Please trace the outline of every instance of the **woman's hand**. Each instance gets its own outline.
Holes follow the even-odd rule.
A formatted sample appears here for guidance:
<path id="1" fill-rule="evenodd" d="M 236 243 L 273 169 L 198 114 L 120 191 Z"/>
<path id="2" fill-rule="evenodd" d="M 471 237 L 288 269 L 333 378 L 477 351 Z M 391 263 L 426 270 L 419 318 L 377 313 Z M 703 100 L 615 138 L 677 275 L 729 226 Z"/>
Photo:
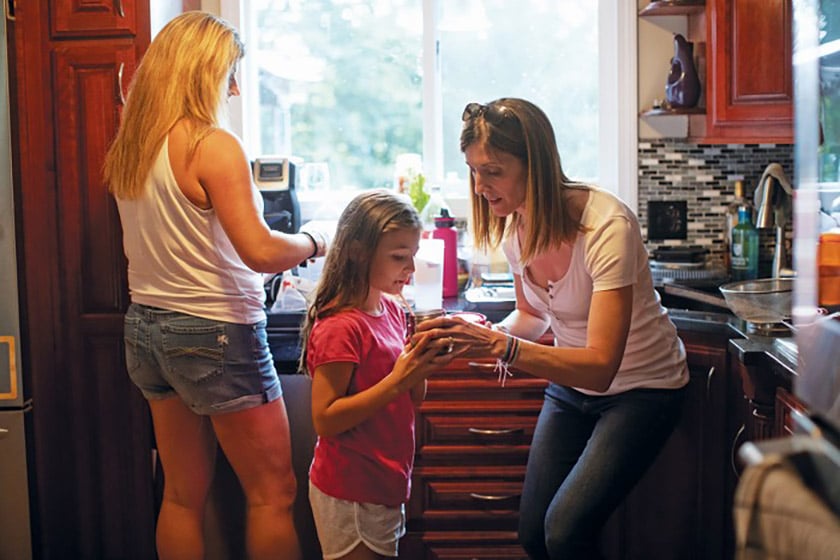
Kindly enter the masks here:
<path id="1" fill-rule="evenodd" d="M 460 356 L 468 358 L 497 358 L 503 355 L 507 342 L 507 334 L 490 328 L 489 323 L 480 323 L 466 320 L 457 316 L 443 317 L 425 321 L 416 327 L 416 332 L 411 342 L 417 344 L 420 336 L 429 335 L 435 338 L 442 338 L 451 337 L 453 344 L 453 352 Z"/>

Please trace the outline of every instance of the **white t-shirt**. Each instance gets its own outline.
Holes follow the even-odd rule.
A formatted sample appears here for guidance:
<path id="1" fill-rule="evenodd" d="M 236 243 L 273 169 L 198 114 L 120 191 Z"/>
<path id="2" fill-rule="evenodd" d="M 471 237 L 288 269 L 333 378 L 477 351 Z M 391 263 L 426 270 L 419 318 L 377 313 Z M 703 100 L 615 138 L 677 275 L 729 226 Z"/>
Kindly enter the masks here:
<path id="1" fill-rule="evenodd" d="M 582 224 L 589 230 L 578 235 L 573 247 L 569 269 L 563 278 L 550 282 L 547 289 L 532 283 L 528 275 L 523 273 L 519 241 L 516 233 L 505 239 L 503 247 L 513 273 L 521 276 L 525 298 L 529 304 L 549 318 L 557 347 L 585 347 L 587 338 L 587 321 L 593 292 L 633 285 L 633 298 L 631 322 L 623 360 L 609 389 L 604 393 L 578 388 L 581 392 L 592 395 L 620 393 L 635 388 L 680 388 L 688 382 L 688 374 L 684 347 L 652 283 L 647 254 L 643 242 L 638 221 L 632 211 L 613 194 L 592 187 L 582 216 Z"/>
<path id="2" fill-rule="evenodd" d="M 143 194 L 137 199 L 117 199 L 123 231 L 124 250 L 128 260 L 128 281 L 132 302 L 180 312 L 219 321 L 243 324 L 253 324 L 265 318 L 264 308 L 265 294 L 260 274 L 248 268 L 242 261 L 220 224 L 215 210 L 198 208 L 183 194 L 175 179 L 169 160 L 167 139 L 164 143 L 147 179 Z M 255 188 L 255 203 L 261 206 L 262 200 Z"/>

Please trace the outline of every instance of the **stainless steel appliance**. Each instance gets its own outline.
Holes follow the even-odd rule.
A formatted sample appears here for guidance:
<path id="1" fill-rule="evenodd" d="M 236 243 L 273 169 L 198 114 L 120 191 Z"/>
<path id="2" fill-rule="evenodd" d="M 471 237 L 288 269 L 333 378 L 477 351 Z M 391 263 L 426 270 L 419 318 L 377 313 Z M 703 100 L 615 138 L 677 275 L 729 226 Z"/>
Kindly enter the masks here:
<path id="1" fill-rule="evenodd" d="M 32 402 L 22 376 L 23 366 L 21 359 L 16 250 L 15 241 L 13 186 L 10 148 L 11 144 L 6 33 L 6 19 L 0 16 L 0 406 L 0 559 L 26 560 L 32 558 L 31 530 L 29 506 L 30 502 L 27 464 L 33 464 L 26 458 L 32 451 L 30 434 Z"/>
<path id="2" fill-rule="evenodd" d="M 271 229 L 289 233 L 295 233 L 299 230 L 301 223 L 300 205 L 297 196 L 296 190 L 299 174 L 300 160 L 292 157 L 278 156 L 265 156 L 254 159 L 252 166 L 255 183 L 262 195 L 264 202 L 264 218 Z"/>

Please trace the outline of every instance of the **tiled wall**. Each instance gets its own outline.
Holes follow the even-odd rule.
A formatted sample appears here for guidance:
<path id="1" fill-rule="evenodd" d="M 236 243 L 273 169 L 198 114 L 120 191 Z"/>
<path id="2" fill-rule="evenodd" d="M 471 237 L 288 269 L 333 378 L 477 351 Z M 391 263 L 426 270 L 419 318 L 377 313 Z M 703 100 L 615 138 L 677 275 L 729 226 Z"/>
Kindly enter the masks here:
<path id="1" fill-rule="evenodd" d="M 794 180 L 793 145 L 758 144 L 742 145 L 738 144 L 718 145 L 689 144 L 679 140 L 665 139 L 639 142 L 639 180 L 638 184 L 639 216 L 649 251 L 661 246 L 699 246 L 709 249 L 711 262 L 722 265 L 725 218 L 725 209 L 734 199 L 734 181 L 743 180 L 745 193 L 750 199 L 766 166 L 773 161 L 781 164 L 790 180 Z M 687 201 L 688 234 L 686 240 L 647 240 L 647 201 Z M 768 267 L 772 258 L 773 230 L 761 230 L 761 265 Z M 791 229 L 788 224 L 788 244 Z"/>

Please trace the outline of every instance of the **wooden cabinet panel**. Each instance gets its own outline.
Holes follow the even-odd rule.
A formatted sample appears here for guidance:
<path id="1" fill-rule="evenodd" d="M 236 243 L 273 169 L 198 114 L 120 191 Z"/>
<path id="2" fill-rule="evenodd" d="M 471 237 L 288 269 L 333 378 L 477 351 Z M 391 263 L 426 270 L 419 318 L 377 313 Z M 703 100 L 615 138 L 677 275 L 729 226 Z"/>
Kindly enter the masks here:
<path id="1" fill-rule="evenodd" d="M 119 76 L 125 88 L 149 39 L 149 3 L 128 1 L 106 3 L 94 0 L 19 3 L 15 21 L 8 24 L 16 215 L 20 233 L 19 261 L 22 290 L 24 380 L 32 392 L 35 457 L 31 474 L 34 500 L 32 506 L 34 555 L 41 559 L 86 558 L 146 559 L 155 557 L 151 441 L 151 428 L 147 406 L 125 373 L 121 316 L 128 302 L 120 230 L 115 206 L 100 178 L 104 154 L 118 126 L 120 101 Z"/>
<path id="2" fill-rule="evenodd" d="M 430 378 L 427 396 L 417 415 L 417 448 L 410 501 L 407 507 L 407 534 L 400 546 L 400 557 L 413 560 L 428 559 L 501 559 L 526 557 L 516 541 L 518 513 L 527 456 L 547 382 L 524 374 L 516 374 L 501 385 L 491 363 L 460 361 Z"/>
<path id="3" fill-rule="evenodd" d="M 458 469 L 450 467 L 419 467 L 415 470 L 412 482 L 412 493 L 408 509 L 409 518 L 416 520 L 425 528 L 467 527 L 487 529 L 502 527 L 509 530 L 516 528 L 525 469 L 524 464 L 519 466 L 475 467 L 467 469 Z"/>
<path id="4" fill-rule="evenodd" d="M 418 450 L 422 455 L 425 445 L 487 446 L 498 445 L 510 446 L 529 445 L 532 438 L 537 415 L 539 410 L 534 403 L 526 403 L 527 408 L 536 409 L 532 415 L 507 414 L 501 411 L 494 415 L 491 402 L 483 414 L 472 414 L 465 416 L 454 414 L 451 409 L 445 414 L 428 411 L 424 411 L 417 429 Z"/>
<path id="5" fill-rule="evenodd" d="M 808 411 L 805 405 L 795 396 L 789 391 L 783 387 L 779 387 L 776 392 L 775 411 L 775 427 L 773 437 L 779 438 L 789 436 L 795 434 L 795 426 L 792 416 L 793 410 L 807 415 Z"/>
<path id="6" fill-rule="evenodd" d="M 679 332 L 686 346 L 690 378 L 683 410 L 680 420 L 662 451 L 641 480 L 610 519 L 602 536 L 602 552 L 609 559 L 643 558 L 652 560 L 676 558 L 718 560 L 733 556 L 731 506 L 736 477 L 731 462 L 732 445 L 741 424 L 745 403 L 740 392 L 739 379 L 728 370 L 727 335 L 725 330 L 718 335 L 690 332 Z"/>
<path id="7" fill-rule="evenodd" d="M 704 141 L 793 143 L 792 18 L 792 0 L 707 0 L 707 46 L 709 50 L 707 76 L 707 128 Z"/>
<path id="8" fill-rule="evenodd" d="M 102 180 L 101 173 L 105 153 L 117 130 L 119 119 L 118 108 L 121 102 L 121 78 L 129 80 L 135 68 L 134 47 L 130 42 L 103 44 L 99 42 L 63 46 L 53 51 L 54 107 L 56 125 L 58 196 L 62 234 L 60 238 L 62 265 L 61 270 L 66 273 L 61 282 L 64 292 L 75 296 L 66 300 L 74 315 L 89 321 L 98 321 L 103 313 L 122 314 L 127 306 L 126 267 L 121 241 L 121 231 L 115 204 Z"/>
<path id="9" fill-rule="evenodd" d="M 401 541 L 399 558 L 403 560 L 527 560 L 527 556 L 522 548 L 518 545 L 516 531 L 455 531 L 453 532 L 430 532 L 422 534 L 409 534 Z"/>
<path id="10" fill-rule="evenodd" d="M 50 0 L 50 25 L 53 38 L 105 36 L 135 36 L 138 31 L 138 15 L 135 0 Z"/>

